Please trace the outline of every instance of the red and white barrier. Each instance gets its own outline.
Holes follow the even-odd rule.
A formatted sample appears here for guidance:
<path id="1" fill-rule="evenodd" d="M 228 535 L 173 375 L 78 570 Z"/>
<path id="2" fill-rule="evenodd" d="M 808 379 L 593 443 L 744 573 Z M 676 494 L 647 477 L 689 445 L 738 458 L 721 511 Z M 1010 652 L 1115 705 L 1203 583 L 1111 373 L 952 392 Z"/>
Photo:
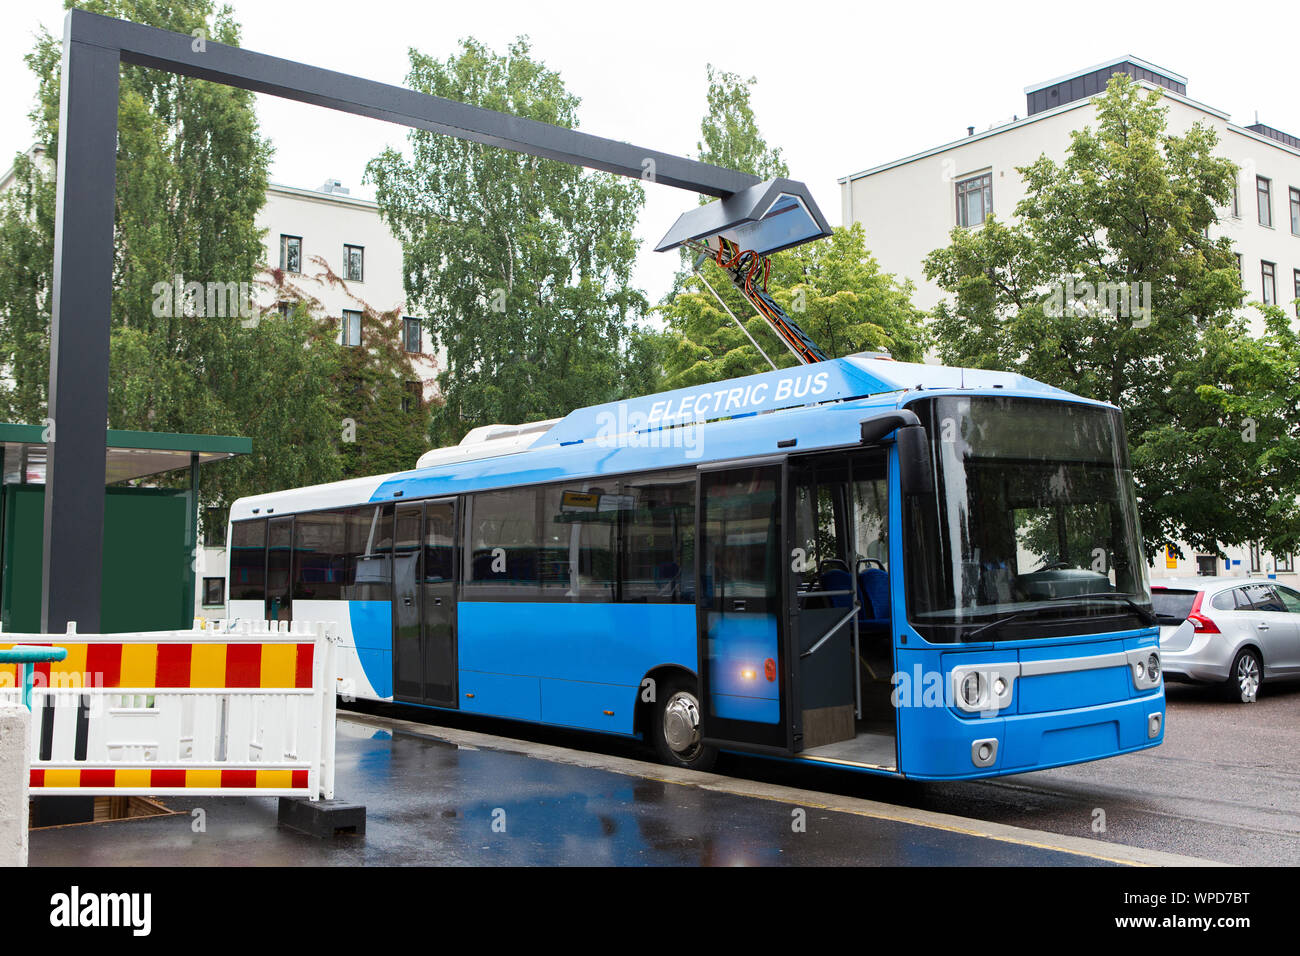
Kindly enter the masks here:
<path id="1" fill-rule="evenodd" d="M 31 722 L 31 791 L 33 795 L 261 795 L 333 799 L 334 777 L 336 634 L 332 623 L 216 622 L 197 630 L 99 635 L 2 634 L 0 649 L 14 644 L 55 645 L 68 649 L 65 661 L 35 666 Z M 0 700 L 20 700 L 21 688 L 15 666 L 0 665 Z"/>

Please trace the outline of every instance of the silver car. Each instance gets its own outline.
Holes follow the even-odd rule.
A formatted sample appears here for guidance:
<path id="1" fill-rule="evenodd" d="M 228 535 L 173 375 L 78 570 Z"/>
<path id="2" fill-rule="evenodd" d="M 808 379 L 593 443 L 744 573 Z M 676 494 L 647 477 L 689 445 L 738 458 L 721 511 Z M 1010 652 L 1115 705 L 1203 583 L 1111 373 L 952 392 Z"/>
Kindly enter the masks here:
<path id="1" fill-rule="evenodd" d="M 1300 677 L 1300 592 L 1268 580 L 1202 577 L 1184 580 L 1162 579 L 1152 586 L 1152 603 L 1161 627 L 1162 668 L 1167 679 L 1222 684 L 1231 698 L 1246 703 L 1254 701 L 1263 680 Z"/>

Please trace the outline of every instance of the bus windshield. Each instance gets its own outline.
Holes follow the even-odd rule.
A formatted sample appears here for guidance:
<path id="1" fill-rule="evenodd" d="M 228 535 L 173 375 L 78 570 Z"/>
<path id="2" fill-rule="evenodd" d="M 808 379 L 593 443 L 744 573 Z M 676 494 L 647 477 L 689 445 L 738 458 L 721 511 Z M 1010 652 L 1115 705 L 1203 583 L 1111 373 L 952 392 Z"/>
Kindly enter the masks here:
<path id="1" fill-rule="evenodd" d="M 993 396 L 943 396 L 911 404 L 929 434 L 934 471 L 934 493 L 910 498 L 905 504 L 905 560 L 909 620 L 927 642 L 1010 640 L 1118 630 L 1149 624 L 1153 618 L 1122 420 L 1116 410 L 1068 402 Z"/>

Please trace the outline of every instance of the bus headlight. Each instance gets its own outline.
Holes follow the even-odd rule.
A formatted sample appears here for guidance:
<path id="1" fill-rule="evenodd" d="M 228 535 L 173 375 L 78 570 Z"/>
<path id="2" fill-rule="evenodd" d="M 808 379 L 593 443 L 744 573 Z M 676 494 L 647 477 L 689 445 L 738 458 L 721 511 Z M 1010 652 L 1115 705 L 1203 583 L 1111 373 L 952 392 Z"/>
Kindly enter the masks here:
<path id="1" fill-rule="evenodd" d="M 1019 664 L 1014 662 L 1001 662 L 996 664 L 962 665 L 954 668 L 951 674 L 947 699 L 950 705 L 967 714 L 977 714 L 989 716 L 1011 706 L 1014 682 L 1019 674 Z"/>
<path id="2" fill-rule="evenodd" d="M 1141 691 L 1151 690 L 1160 686 L 1162 675 L 1161 660 L 1158 652 L 1149 647 L 1133 649 L 1126 652 L 1132 680 L 1135 688 Z"/>
<path id="3" fill-rule="evenodd" d="M 976 708 L 979 704 L 981 693 L 981 678 L 979 672 L 971 672 L 964 679 L 961 686 L 963 700 L 969 708 Z"/>

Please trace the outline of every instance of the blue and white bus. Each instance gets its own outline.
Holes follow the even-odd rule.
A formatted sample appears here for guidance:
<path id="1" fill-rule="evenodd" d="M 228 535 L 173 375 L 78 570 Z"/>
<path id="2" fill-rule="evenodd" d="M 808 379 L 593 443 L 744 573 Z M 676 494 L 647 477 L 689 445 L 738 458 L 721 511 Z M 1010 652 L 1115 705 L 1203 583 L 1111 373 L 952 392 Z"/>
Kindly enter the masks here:
<path id="1" fill-rule="evenodd" d="M 412 471 L 244 498 L 231 508 L 229 576 L 231 618 L 333 620 L 342 632 L 341 685 L 355 696 L 636 737 L 673 765 L 706 769 L 722 749 L 928 780 L 994 776 L 1081 762 L 1156 746 L 1163 740 L 1164 687 L 1120 410 L 1012 374 L 911 364 L 860 355 L 579 410 L 552 422 L 475 429 L 459 446 L 428 452 Z"/>

